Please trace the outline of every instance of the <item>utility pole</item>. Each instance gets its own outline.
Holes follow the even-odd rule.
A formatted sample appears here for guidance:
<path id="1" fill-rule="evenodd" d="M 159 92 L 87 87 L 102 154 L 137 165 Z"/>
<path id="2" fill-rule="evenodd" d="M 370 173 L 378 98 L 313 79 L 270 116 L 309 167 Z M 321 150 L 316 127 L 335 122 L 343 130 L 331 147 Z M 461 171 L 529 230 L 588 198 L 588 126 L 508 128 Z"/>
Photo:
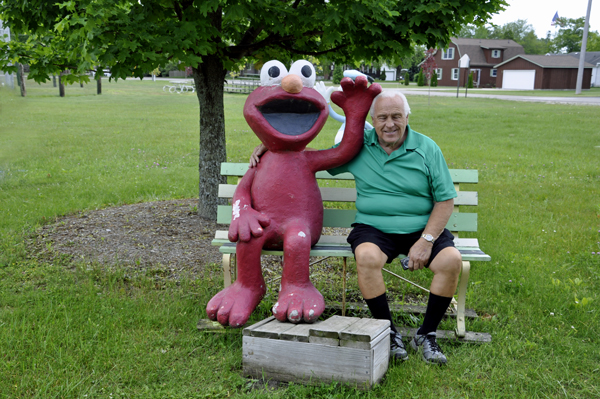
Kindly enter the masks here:
<path id="1" fill-rule="evenodd" d="M 589 21 L 591 12 L 592 0 L 588 0 L 588 4 L 584 29 L 582 42 L 579 62 L 577 79 L 576 86 L 576 94 L 581 94 L 584 68 L 586 49 L 588 35 L 589 25 Z"/>

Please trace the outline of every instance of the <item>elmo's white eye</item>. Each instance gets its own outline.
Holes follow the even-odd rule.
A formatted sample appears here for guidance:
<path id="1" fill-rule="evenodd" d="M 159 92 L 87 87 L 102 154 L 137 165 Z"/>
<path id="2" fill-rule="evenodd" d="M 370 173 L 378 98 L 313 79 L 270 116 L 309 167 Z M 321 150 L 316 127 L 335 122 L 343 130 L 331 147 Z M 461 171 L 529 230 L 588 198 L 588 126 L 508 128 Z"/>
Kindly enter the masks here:
<path id="1" fill-rule="evenodd" d="M 300 60 L 293 63 L 290 69 L 290 74 L 298 75 L 301 79 L 304 87 L 308 87 L 310 88 L 314 87 L 315 82 L 316 78 L 316 74 L 314 66 L 309 62 L 305 60 Z"/>
<path id="2" fill-rule="evenodd" d="M 279 61 L 275 60 L 271 60 L 264 64 L 261 70 L 260 76 L 261 82 L 261 86 L 269 86 L 280 85 L 283 78 L 289 74 L 285 66 Z"/>

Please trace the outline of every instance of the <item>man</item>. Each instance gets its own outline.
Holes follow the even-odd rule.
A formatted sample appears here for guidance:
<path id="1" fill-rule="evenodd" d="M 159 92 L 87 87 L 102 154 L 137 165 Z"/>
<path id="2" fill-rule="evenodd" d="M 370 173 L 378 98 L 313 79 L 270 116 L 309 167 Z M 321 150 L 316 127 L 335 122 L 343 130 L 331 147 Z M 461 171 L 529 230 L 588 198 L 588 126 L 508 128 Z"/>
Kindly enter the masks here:
<path id="1" fill-rule="evenodd" d="M 395 359 L 406 360 L 408 355 L 401 337 L 394 326 L 386 296 L 386 290 L 382 274 L 383 265 L 391 262 L 400 254 L 408 254 L 408 268 L 412 271 L 428 267 L 434 274 L 423 324 L 410 344 L 429 363 L 445 364 L 447 360 L 436 341 L 436 331 L 451 301 L 457 286 L 461 265 L 461 255 L 454 246 L 452 235 L 445 227 L 451 215 L 456 194 L 450 174 L 440 149 L 431 139 L 412 130 L 408 124 L 410 108 L 406 99 L 400 92 L 384 91 L 373 100 L 370 113 L 372 118 L 374 129 L 365 132 L 364 145 L 360 153 L 351 161 L 340 167 L 330 170 L 331 175 L 349 171 L 355 176 L 357 195 L 357 213 L 352 231 L 348 238 L 356 259 L 359 288 L 374 318 L 391 320 L 391 354 Z M 252 155 L 251 164 L 255 164 L 262 149 L 257 147 Z"/>

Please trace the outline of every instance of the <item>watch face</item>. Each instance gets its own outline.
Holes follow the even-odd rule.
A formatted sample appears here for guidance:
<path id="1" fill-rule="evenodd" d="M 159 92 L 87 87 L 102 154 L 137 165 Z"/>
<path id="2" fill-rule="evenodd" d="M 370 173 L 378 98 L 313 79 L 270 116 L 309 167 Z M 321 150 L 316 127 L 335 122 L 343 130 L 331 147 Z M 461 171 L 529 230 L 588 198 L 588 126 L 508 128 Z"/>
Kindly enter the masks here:
<path id="1" fill-rule="evenodd" d="M 433 242 L 433 240 L 434 240 L 432 235 L 430 234 L 426 234 L 422 236 L 426 241 Z"/>

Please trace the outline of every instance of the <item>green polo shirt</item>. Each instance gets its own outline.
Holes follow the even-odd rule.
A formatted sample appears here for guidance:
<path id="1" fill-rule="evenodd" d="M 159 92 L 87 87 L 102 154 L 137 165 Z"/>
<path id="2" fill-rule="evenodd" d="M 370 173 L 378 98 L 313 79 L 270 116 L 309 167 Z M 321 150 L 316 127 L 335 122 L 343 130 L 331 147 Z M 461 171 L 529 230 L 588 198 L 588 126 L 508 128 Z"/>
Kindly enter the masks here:
<path id="1" fill-rule="evenodd" d="M 387 233 L 406 234 L 424 229 L 427 223 L 435 202 L 447 201 L 457 196 L 446 162 L 440 149 L 433 140 L 413 130 L 408 126 L 407 137 L 402 146 L 388 155 L 380 145 L 374 129 L 365 132 L 364 145 L 360 152 L 354 159 L 342 166 L 329 170 L 332 176 L 346 171 L 352 173 L 355 178 L 357 193 L 355 222 L 367 224 Z"/>

